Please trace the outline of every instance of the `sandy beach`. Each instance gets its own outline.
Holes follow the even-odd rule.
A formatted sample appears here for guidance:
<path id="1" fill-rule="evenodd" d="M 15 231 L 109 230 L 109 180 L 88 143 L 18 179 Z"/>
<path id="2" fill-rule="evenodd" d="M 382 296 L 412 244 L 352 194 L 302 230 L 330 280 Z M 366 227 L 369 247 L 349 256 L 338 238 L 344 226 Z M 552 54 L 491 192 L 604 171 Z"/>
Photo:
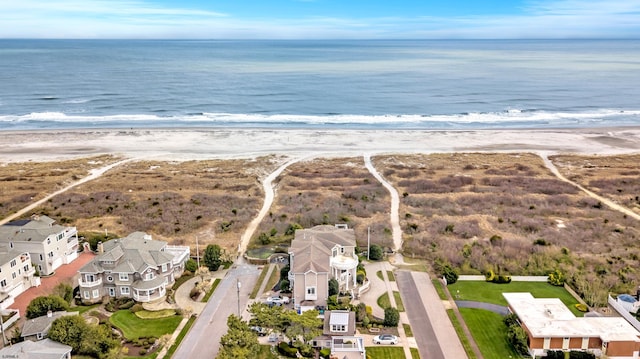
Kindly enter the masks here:
<path id="1" fill-rule="evenodd" d="M 309 155 L 336 157 L 366 154 L 399 153 L 477 152 L 520 152 L 610 154 L 631 153 L 640 151 L 640 127 L 614 128 L 519 130 L 430 131 L 418 130 L 330 130 L 296 129 L 271 130 L 263 129 L 108 129 L 50 130 L 15 132 L 5 131 L 0 138 L 0 162 L 42 161 L 102 154 L 117 154 L 131 158 L 146 158 L 180 160 L 218 158 L 246 158 L 270 154 Z"/>

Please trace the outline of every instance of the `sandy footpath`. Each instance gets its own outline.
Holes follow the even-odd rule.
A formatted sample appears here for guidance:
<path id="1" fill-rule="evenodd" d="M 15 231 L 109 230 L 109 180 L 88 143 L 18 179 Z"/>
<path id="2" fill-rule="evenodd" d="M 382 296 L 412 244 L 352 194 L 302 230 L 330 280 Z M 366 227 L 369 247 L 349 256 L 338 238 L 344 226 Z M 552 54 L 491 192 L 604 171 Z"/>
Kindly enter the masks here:
<path id="1" fill-rule="evenodd" d="M 156 157 L 160 159 L 182 160 L 212 158 L 245 158 L 271 154 L 305 155 L 312 154 L 334 157 L 386 153 L 419 153 L 477 151 L 498 152 L 506 151 L 523 152 L 610 154 L 640 152 L 640 127 L 621 128 L 517 130 L 431 131 L 417 130 L 331 130 L 297 129 L 276 130 L 266 129 L 129 129 L 47 130 L 18 132 L 8 131 L 0 132 L 0 162 L 42 161 L 111 153 L 135 158 L 144 157 Z"/>

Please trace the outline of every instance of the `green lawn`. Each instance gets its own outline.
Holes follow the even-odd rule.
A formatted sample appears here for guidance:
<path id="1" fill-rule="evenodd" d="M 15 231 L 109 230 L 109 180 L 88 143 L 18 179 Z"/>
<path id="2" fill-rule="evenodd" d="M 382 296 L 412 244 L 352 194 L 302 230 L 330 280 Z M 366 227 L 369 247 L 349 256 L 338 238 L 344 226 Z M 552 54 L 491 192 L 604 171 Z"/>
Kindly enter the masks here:
<path id="1" fill-rule="evenodd" d="M 173 309 L 163 309 L 165 310 L 154 311 L 150 311 L 142 310 L 135 313 L 136 316 L 141 319 L 149 319 L 162 318 L 174 316 L 177 312 Z"/>
<path id="2" fill-rule="evenodd" d="M 97 303 L 99 304 L 88 305 L 88 306 L 83 305 L 72 307 L 68 310 L 71 311 L 75 311 L 79 312 L 79 315 L 81 315 L 91 310 L 100 306 L 101 304 Z"/>
<path id="3" fill-rule="evenodd" d="M 376 275 L 380 280 L 384 280 L 382 273 L 382 271 L 378 271 L 377 270 Z"/>
<path id="4" fill-rule="evenodd" d="M 412 347 L 411 349 L 410 347 L 411 355 L 412 355 L 412 359 L 420 359 L 420 357 L 418 349 Z"/>
<path id="5" fill-rule="evenodd" d="M 438 279 L 433 279 L 432 282 L 441 300 L 446 300 L 448 299 L 445 292 L 444 291 L 442 282 Z"/>
<path id="6" fill-rule="evenodd" d="M 454 299 L 477 301 L 491 303 L 506 306 L 507 302 L 501 294 L 505 292 L 530 292 L 535 298 L 558 298 L 578 317 L 585 315 L 574 307 L 578 303 L 563 287 L 553 286 L 545 282 L 513 282 L 506 284 L 499 284 L 482 281 L 459 281 L 448 286 L 450 292 Z"/>
<path id="7" fill-rule="evenodd" d="M 398 311 L 403 312 L 405 311 L 405 308 L 402 301 L 401 296 L 399 291 L 393 291 L 394 298 L 397 306 Z"/>
<path id="8" fill-rule="evenodd" d="M 389 297 L 388 292 L 385 292 L 384 294 L 380 296 L 377 300 L 377 304 L 383 309 L 390 308 L 391 306 Z"/>
<path id="9" fill-rule="evenodd" d="M 142 337 L 148 337 L 152 336 L 158 338 L 165 334 L 173 333 L 183 317 L 178 315 L 164 318 L 148 319 L 141 319 L 129 310 L 119 310 L 112 315 L 109 319 L 110 323 L 122 331 L 124 336 L 130 340 Z"/>
<path id="10" fill-rule="evenodd" d="M 413 337 L 413 333 L 410 325 L 405 323 L 403 323 L 403 327 L 406 335 L 408 337 Z"/>
<path id="11" fill-rule="evenodd" d="M 468 327 L 484 358 L 487 359 L 522 358 L 516 353 L 508 342 L 506 335 L 507 328 L 503 321 L 503 317 L 496 313 L 481 309 L 465 308 L 460 308 L 461 313 L 467 326 Z"/>
<path id="12" fill-rule="evenodd" d="M 466 335 L 453 310 L 454 309 L 448 309 L 447 314 L 454 328 L 469 359 L 477 359 L 476 355 L 471 346 L 469 339 Z"/>
<path id="13" fill-rule="evenodd" d="M 397 346 L 378 346 L 376 347 L 366 347 L 366 353 L 368 358 L 373 359 L 405 359 L 405 356 L 403 347 Z"/>
<path id="14" fill-rule="evenodd" d="M 260 349 L 258 353 L 256 354 L 255 359 L 277 359 L 278 357 L 271 352 L 271 345 L 260 345 Z"/>
<path id="15" fill-rule="evenodd" d="M 187 322 L 176 338 L 176 339 L 169 349 L 167 351 L 165 355 L 164 359 L 170 359 L 177 349 L 183 339 L 184 338 L 195 321 L 197 317 L 192 315 Z"/>

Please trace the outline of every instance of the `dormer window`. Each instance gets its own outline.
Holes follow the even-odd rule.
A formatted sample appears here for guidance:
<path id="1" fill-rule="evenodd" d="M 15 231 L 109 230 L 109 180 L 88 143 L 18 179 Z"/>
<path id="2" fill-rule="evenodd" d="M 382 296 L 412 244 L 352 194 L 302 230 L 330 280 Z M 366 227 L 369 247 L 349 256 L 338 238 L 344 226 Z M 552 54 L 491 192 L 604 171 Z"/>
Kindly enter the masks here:
<path id="1" fill-rule="evenodd" d="M 154 279 L 154 273 L 150 271 L 149 272 L 145 274 L 145 280 L 150 280 Z"/>
<path id="2" fill-rule="evenodd" d="M 122 281 L 128 281 L 128 274 L 126 273 L 119 273 L 119 280 Z"/>

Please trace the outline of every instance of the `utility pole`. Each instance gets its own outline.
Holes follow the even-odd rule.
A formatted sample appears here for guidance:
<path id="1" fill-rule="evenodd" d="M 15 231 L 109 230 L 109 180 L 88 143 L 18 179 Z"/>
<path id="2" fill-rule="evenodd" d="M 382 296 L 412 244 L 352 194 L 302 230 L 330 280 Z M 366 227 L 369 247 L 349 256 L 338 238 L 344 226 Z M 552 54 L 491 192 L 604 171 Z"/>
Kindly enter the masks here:
<path id="1" fill-rule="evenodd" d="M 196 242 L 196 247 L 197 255 L 196 253 L 197 266 L 198 270 L 200 267 L 200 263 L 199 252 L 198 237 L 197 235 L 195 236 Z"/>
<path id="2" fill-rule="evenodd" d="M 238 314 L 239 319 L 240 317 L 240 293 L 241 283 L 238 278 L 237 281 L 237 300 Z"/>
<path id="3" fill-rule="evenodd" d="M 368 237 L 367 254 L 367 259 L 369 262 L 370 248 L 370 227 L 368 227 Z"/>

